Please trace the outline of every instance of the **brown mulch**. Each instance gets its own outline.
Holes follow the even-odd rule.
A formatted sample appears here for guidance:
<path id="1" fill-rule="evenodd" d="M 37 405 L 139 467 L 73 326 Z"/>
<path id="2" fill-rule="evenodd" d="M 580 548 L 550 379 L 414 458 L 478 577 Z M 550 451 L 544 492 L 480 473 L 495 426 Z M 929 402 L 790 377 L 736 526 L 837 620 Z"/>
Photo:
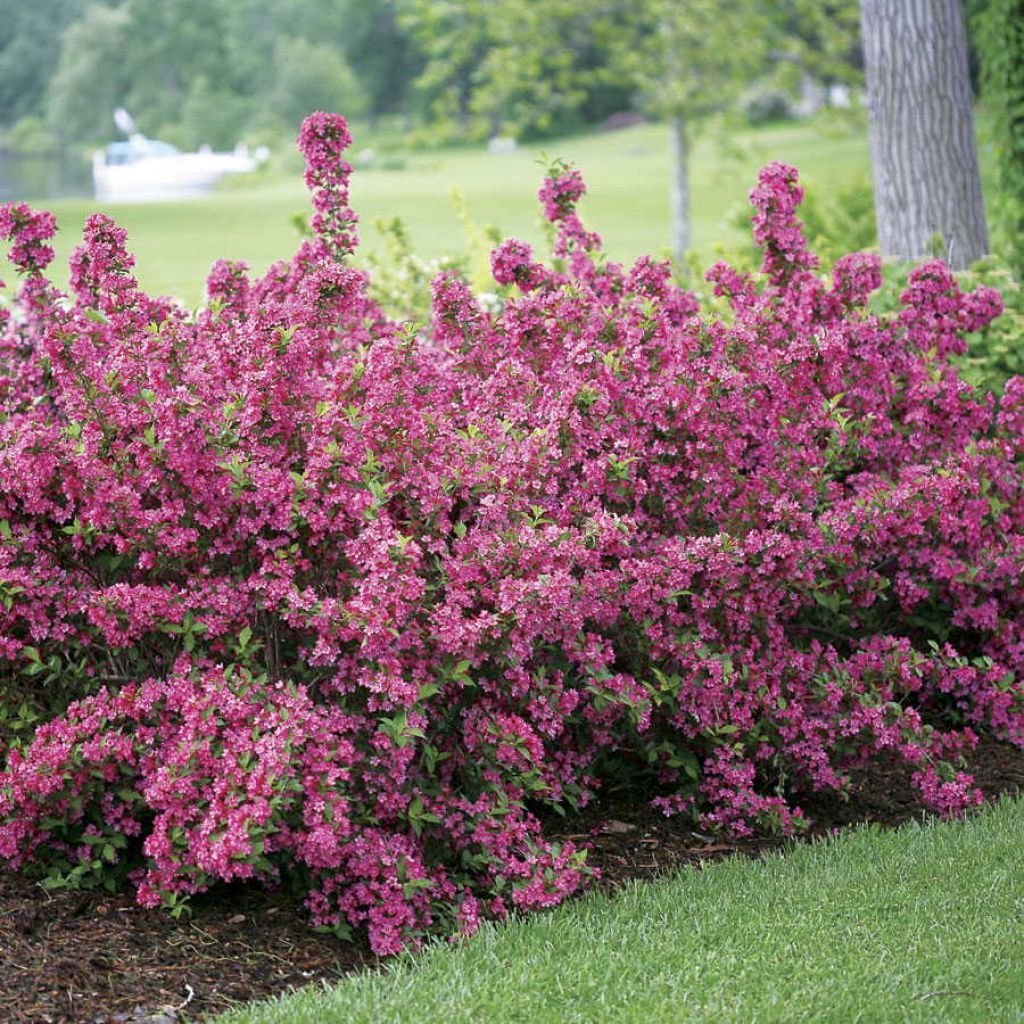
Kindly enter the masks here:
<path id="1" fill-rule="evenodd" d="M 47 894 L 29 880 L 0 873 L 0 1024 L 177 1024 L 229 1008 L 237 1002 L 263 998 L 308 984 L 319 984 L 375 962 L 365 948 L 312 932 L 299 908 L 288 897 L 238 888 L 198 902 L 190 921 L 174 921 L 169 915 L 135 907 L 129 895 L 63 892 Z M 565 837 L 593 842 L 591 861 L 602 869 L 601 888 L 661 875 L 681 867 L 736 854 L 756 855 L 781 844 L 776 840 L 728 842 L 694 832 L 688 823 L 655 815 L 644 804 L 610 802 L 565 825 Z M 801 804 L 815 821 L 815 836 L 866 820 L 894 826 L 921 815 L 902 768 L 881 764 L 857 781 L 850 801 L 809 795 Z M 982 742 L 969 766 L 988 797 L 1024 790 L 1024 751 L 995 742 Z"/>

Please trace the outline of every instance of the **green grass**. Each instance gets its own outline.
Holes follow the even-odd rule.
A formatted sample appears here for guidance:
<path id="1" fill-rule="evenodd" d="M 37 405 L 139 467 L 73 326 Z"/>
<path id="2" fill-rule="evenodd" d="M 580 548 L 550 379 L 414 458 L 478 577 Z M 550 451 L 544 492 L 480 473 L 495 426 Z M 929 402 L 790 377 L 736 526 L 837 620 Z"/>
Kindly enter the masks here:
<path id="1" fill-rule="evenodd" d="M 140 280 L 147 292 L 174 295 L 193 305 L 201 300 L 205 271 L 216 258 L 245 259 L 258 272 L 293 253 L 298 239 L 291 218 L 309 208 L 300 172 L 288 178 L 258 178 L 253 184 L 237 182 L 207 199 L 177 203 L 101 206 L 127 229 Z M 353 180 L 353 205 L 361 217 L 364 246 L 375 246 L 374 219 L 398 216 L 407 224 L 417 253 L 431 258 L 465 251 L 467 241 L 449 197 L 453 187 L 462 191 L 472 221 L 536 243 L 541 240 L 536 192 L 542 177 L 541 148 L 523 147 L 513 155 L 495 156 L 480 148 L 409 154 L 400 170 L 356 170 Z M 730 221 L 733 211 L 743 207 L 759 166 L 773 158 L 795 163 L 807 180 L 826 190 L 870 171 L 865 132 L 829 133 L 814 124 L 791 124 L 742 133 L 729 139 L 729 150 L 709 136 L 698 139 L 691 171 L 695 246 L 710 263 L 715 243 L 742 240 Z M 553 141 L 542 147 L 547 154 L 575 162 L 583 172 L 591 192 L 580 208 L 589 226 L 600 232 L 612 257 L 625 260 L 646 253 L 661 255 L 669 242 L 667 137 L 664 127 L 651 124 L 613 133 L 594 134 Z M 63 226 L 58 239 L 58 261 L 64 266 L 87 214 L 99 206 L 92 200 L 56 200 L 48 203 Z M 362 146 L 357 136 L 353 149 L 357 154 Z"/>
<path id="2" fill-rule="evenodd" d="M 591 897 L 528 920 L 485 929 L 474 938 L 453 947 L 435 945 L 380 972 L 350 975 L 332 990 L 307 989 L 291 997 L 238 1010 L 217 1019 L 218 1024 L 292 1024 L 424 1022 L 499 1024 L 521 1022 L 646 1024 L 683 1021 L 792 1022 L 1024 1022 L 1024 802 L 1007 800 L 961 822 L 909 826 L 891 833 L 868 828 L 756 862 L 737 860 L 683 873 L 671 881 L 634 886 L 611 898 Z"/>

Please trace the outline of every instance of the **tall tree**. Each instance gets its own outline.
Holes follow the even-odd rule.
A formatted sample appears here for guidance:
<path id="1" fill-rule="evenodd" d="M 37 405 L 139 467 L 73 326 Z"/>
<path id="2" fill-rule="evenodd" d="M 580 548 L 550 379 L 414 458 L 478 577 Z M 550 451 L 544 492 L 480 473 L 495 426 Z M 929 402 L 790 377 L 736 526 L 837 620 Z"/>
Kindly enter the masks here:
<path id="1" fill-rule="evenodd" d="M 761 7 L 765 18 L 769 22 L 773 57 L 824 83 L 850 86 L 861 83 L 862 57 L 860 45 L 859 0 L 763 0 Z"/>
<path id="2" fill-rule="evenodd" d="M 180 122 L 183 106 L 192 84 L 201 76 L 211 83 L 230 81 L 224 41 L 225 32 L 220 9 L 208 0 L 161 0 L 160 4 L 147 0 L 126 0 L 125 7 L 129 17 L 129 42 L 124 51 L 122 59 L 130 75 L 131 86 L 124 102 L 135 117 L 141 129 L 151 134 L 165 133 L 167 127 Z"/>
<path id="3" fill-rule="evenodd" d="M 62 31 L 79 16 L 85 0 L 0 0 L 0 125 L 11 125 L 21 117 L 44 114 L 47 85 L 56 68 L 60 56 Z"/>
<path id="4" fill-rule="evenodd" d="M 963 269 L 989 250 L 976 148 L 965 30 L 960 0 L 861 0 L 861 17 L 871 130 L 871 145 L 879 240 L 884 256 L 914 260 L 930 254 L 938 239 L 944 256 L 954 269 Z"/>
<path id="5" fill-rule="evenodd" d="M 357 117 L 365 111 L 365 98 L 353 73 L 336 47 L 320 45 L 306 40 L 285 37 L 278 40 L 274 58 L 274 86 L 269 98 L 271 108 L 293 132 L 297 131 L 303 119 L 315 109 L 344 111 L 347 117 Z"/>
<path id="6" fill-rule="evenodd" d="M 130 40 L 130 17 L 125 9 L 94 4 L 88 7 L 81 18 L 68 27 L 62 38 L 61 54 L 55 73 L 49 83 L 47 98 L 47 117 L 55 136 L 63 142 L 80 141 L 106 141 L 114 130 L 112 116 L 115 108 L 125 103 L 130 81 L 123 57 Z"/>
<path id="7" fill-rule="evenodd" d="M 637 14 L 619 0 L 543 0 L 507 0 L 500 8 L 488 7 L 490 47 L 476 73 L 477 83 L 470 105 L 492 134 L 500 132 L 525 137 L 575 130 L 629 107 L 637 86 L 629 75 L 622 75 L 612 59 L 618 38 L 633 31 Z"/>
<path id="8" fill-rule="evenodd" d="M 727 5 L 711 0 L 644 0 L 646 20 L 637 21 L 638 36 L 624 40 L 623 65 L 634 77 L 645 97 L 647 106 L 668 122 L 672 171 L 670 184 L 671 242 L 673 254 L 680 258 L 692 244 L 689 174 L 689 157 L 694 129 L 707 117 L 732 105 L 743 88 L 763 70 L 766 51 L 767 23 L 757 0 L 732 0 Z"/>
<path id="9" fill-rule="evenodd" d="M 421 108 L 421 116 L 439 126 L 444 134 L 469 136 L 473 134 L 471 98 L 480 84 L 478 70 L 493 45 L 493 8 L 482 0 L 403 0 L 399 21 L 415 42 L 423 58 L 423 68 L 415 83 L 416 97 Z M 514 14 L 510 11 L 506 14 L 514 20 Z"/>
<path id="10" fill-rule="evenodd" d="M 422 56 L 400 18 L 401 0 L 344 0 L 342 13 L 339 19 L 345 56 L 368 99 L 372 116 L 395 112 L 408 113 L 407 103 L 410 84 L 422 70 Z"/>
<path id="11" fill-rule="evenodd" d="M 579 112 L 598 113 L 600 101 L 640 106 L 669 123 L 673 166 L 671 194 L 673 251 L 680 256 L 690 245 L 689 152 L 694 130 L 709 115 L 729 107 L 749 81 L 762 72 L 767 51 L 767 23 L 763 0 L 734 0 L 724 5 L 714 0 L 505 0 L 499 6 L 478 0 L 405 0 L 405 21 L 424 49 L 427 64 L 418 86 L 433 98 L 435 116 L 445 113 L 471 130 L 539 134 L 582 124 Z"/>

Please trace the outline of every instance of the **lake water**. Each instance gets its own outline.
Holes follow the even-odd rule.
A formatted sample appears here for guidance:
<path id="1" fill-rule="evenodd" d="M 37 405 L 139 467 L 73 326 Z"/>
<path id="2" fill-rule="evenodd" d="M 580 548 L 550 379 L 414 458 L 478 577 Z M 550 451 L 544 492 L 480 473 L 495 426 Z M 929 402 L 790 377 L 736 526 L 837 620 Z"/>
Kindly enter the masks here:
<path id="1" fill-rule="evenodd" d="M 0 153 L 0 202 L 49 199 L 67 197 L 88 197 L 92 195 L 91 165 L 85 160 L 62 160 L 52 157 L 24 156 L 18 154 Z"/>

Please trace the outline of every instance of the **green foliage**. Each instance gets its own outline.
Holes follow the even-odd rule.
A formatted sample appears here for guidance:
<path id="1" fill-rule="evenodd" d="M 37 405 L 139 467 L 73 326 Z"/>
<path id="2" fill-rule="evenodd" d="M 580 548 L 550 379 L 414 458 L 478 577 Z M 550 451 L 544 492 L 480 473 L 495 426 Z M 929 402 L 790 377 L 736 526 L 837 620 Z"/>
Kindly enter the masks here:
<path id="1" fill-rule="evenodd" d="M 238 142 L 239 126 L 244 123 L 248 113 L 248 103 L 243 97 L 223 88 L 218 88 L 206 75 L 200 75 L 192 83 L 181 109 L 180 142 L 186 149 L 194 149 L 207 144 L 217 149 L 229 149 Z"/>
<path id="2" fill-rule="evenodd" d="M 724 6 L 712 0 L 689 0 L 684 5 L 673 0 L 646 0 L 643 17 L 636 20 L 633 33 L 619 40 L 618 63 L 640 88 L 646 106 L 656 115 L 691 122 L 728 107 L 752 78 L 765 66 L 769 22 L 757 0 L 739 0 Z"/>
<path id="3" fill-rule="evenodd" d="M 781 66 L 810 74 L 826 82 L 841 82 L 848 85 L 860 84 L 863 79 L 859 49 L 859 0 L 773 0 L 762 5 L 765 15 L 771 19 L 772 49 L 782 57 Z"/>
<path id="4" fill-rule="evenodd" d="M 542 137 L 600 121 L 614 112 L 640 106 L 660 117 L 678 117 L 690 122 L 731 105 L 751 80 L 765 75 L 773 67 L 789 71 L 779 81 L 792 93 L 804 72 L 856 84 L 857 6 L 855 0 L 837 0 L 824 4 L 793 0 L 781 5 L 748 0 L 722 5 L 709 0 L 642 0 L 591 0 L 583 5 L 573 0 L 510 0 L 495 6 L 476 0 L 405 0 L 401 22 L 409 29 L 426 63 L 414 85 L 421 112 L 432 120 L 442 138 L 480 138 L 501 132 L 524 138 Z"/>
<path id="5" fill-rule="evenodd" d="M 636 9 L 613 3 L 578 4 L 577 0 L 549 0 L 541 5 L 530 0 L 513 0 L 511 12 L 508 3 L 489 8 L 493 43 L 477 71 L 479 84 L 472 99 L 473 114 L 493 130 L 523 138 L 544 137 L 598 121 L 632 104 L 633 82 L 618 73 L 614 59 L 617 41 L 630 33 Z"/>
<path id="6" fill-rule="evenodd" d="M 315 110 L 344 110 L 351 116 L 358 116 L 365 111 L 366 101 L 351 69 L 337 49 L 299 38 L 286 37 L 279 40 L 275 49 L 273 65 L 273 89 L 270 96 L 270 109 L 286 123 L 290 132 L 296 129 L 306 115 Z"/>
<path id="7" fill-rule="evenodd" d="M 958 279 L 966 290 L 984 285 L 998 289 L 1006 306 L 1003 314 L 982 331 L 970 337 L 967 355 L 961 359 L 964 378 L 980 387 L 1000 393 L 1010 376 L 1024 375 L 1024 288 L 1014 269 L 998 257 L 988 257 L 972 266 L 969 270 L 958 275 Z"/>
<path id="8" fill-rule="evenodd" d="M 877 245 L 877 237 L 872 183 L 866 174 L 859 174 L 823 190 L 809 183 L 801 214 L 810 244 L 827 264 L 846 253 L 871 249 Z"/>
<path id="9" fill-rule="evenodd" d="M 526 140 L 574 132 L 622 111 L 643 109 L 693 120 L 730 104 L 755 79 L 793 94 L 804 72 L 829 80 L 855 81 L 856 4 L 853 0 L 715 3 L 711 0 L 545 0 L 507 0 L 499 5 L 476 0 L 139 0 L 0 0 L 12 9 L 0 18 L 0 128 L 12 126 L 22 116 L 45 116 L 62 142 L 73 144 L 106 142 L 112 133 L 111 114 L 118 105 L 128 108 L 142 131 L 191 146 L 199 142 L 228 147 L 240 138 L 264 141 L 315 107 L 344 110 L 348 114 L 401 118 L 405 131 L 424 141 L 468 140 L 503 134 Z"/>
<path id="10" fill-rule="evenodd" d="M 205 0 L 176 0 L 155 4 L 148 0 L 125 0 L 120 10 L 126 19 L 126 37 L 117 58 L 127 87 L 118 101 L 133 114 L 140 129 L 150 135 L 162 134 L 166 125 L 180 123 L 182 107 L 191 85 L 202 76 L 210 82 L 224 82 L 226 54 L 218 5 Z M 108 108 L 102 112 L 109 120 L 112 110 Z M 103 75 L 109 78 L 110 72 L 104 69 Z"/>
<path id="11" fill-rule="evenodd" d="M 64 35 L 59 62 L 49 85 L 47 104 L 47 118 L 57 137 L 65 141 L 100 140 L 109 137 L 112 127 L 112 111 L 122 103 L 127 84 L 123 55 L 128 45 L 129 33 L 129 16 L 125 10 L 95 5 L 87 8 L 82 18 L 70 26 Z"/>
<path id="12" fill-rule="evenodd" d="M 51 155 L 55 150 L 55 139 L 42 118 L 34 115 L 28 115 L 21 118 L 6 132 L 0 134 L 0 148 L 9 149 L 21 155 L 40 156 Z"/>
<path id="13" fill-rule="evenodd" d="M 52 14 L 45 28 L 23 12 L 41 5 L 19 5 L 19 15 L 0 27 L 0 126 L 12 124 L 20 115 L 44 113 L 62 141 L 69 143 L 96 143 L 108 140 L 112 132 L 111 114 L 118 105 L 129 110 L 141 131 L 189 146 L 201 141 L 221 147 L 274 126 L 291 134 L 296 122 L 314 107 L 341 108 L 357 116 L 367 111 L 375 116 L 404 107 L 406 87 L 421 65 L 398 21 L 398 3 L 368 0 L 120 0 L 85 5 L 84 0 L 43 0 L 42 9 Z"/>
<path id="14" fill-rule="evenodd" d="M 1024 276 L 1024 0 L 977 0 L 972 21 L 973 39 L 981 58 L 981 78 L 983 97 L 993 121 L 992 131 L 996 157 L 997 192 L 993 233 L 998 251 L 1004 253 L 1018 277 Z"/>
<path id="15" fill-rule="evenodd" d="M 424 60 L 424 66 L 415 83 L 416 108 L 420 114 L 437 125 L 441 137 L 456 137 L 470 134 L 470 100 L 473 88 L 473 72 L 489 46 L 489 22 L 485 14 L 489 6 L 478 0 L 468 0 L 458 3 L 438 3 L 433 0 L 407 0 L 402 9 L 402 23 L 415 40 Z"/>
<path id="16" fill-rule="evenodd" d="M 0 0 L 0 125 L 10 126 L 23 117 L 42 114 L 47 86 L 60 57 L 62 31 L 80 16 L 86 0 Z"/>

